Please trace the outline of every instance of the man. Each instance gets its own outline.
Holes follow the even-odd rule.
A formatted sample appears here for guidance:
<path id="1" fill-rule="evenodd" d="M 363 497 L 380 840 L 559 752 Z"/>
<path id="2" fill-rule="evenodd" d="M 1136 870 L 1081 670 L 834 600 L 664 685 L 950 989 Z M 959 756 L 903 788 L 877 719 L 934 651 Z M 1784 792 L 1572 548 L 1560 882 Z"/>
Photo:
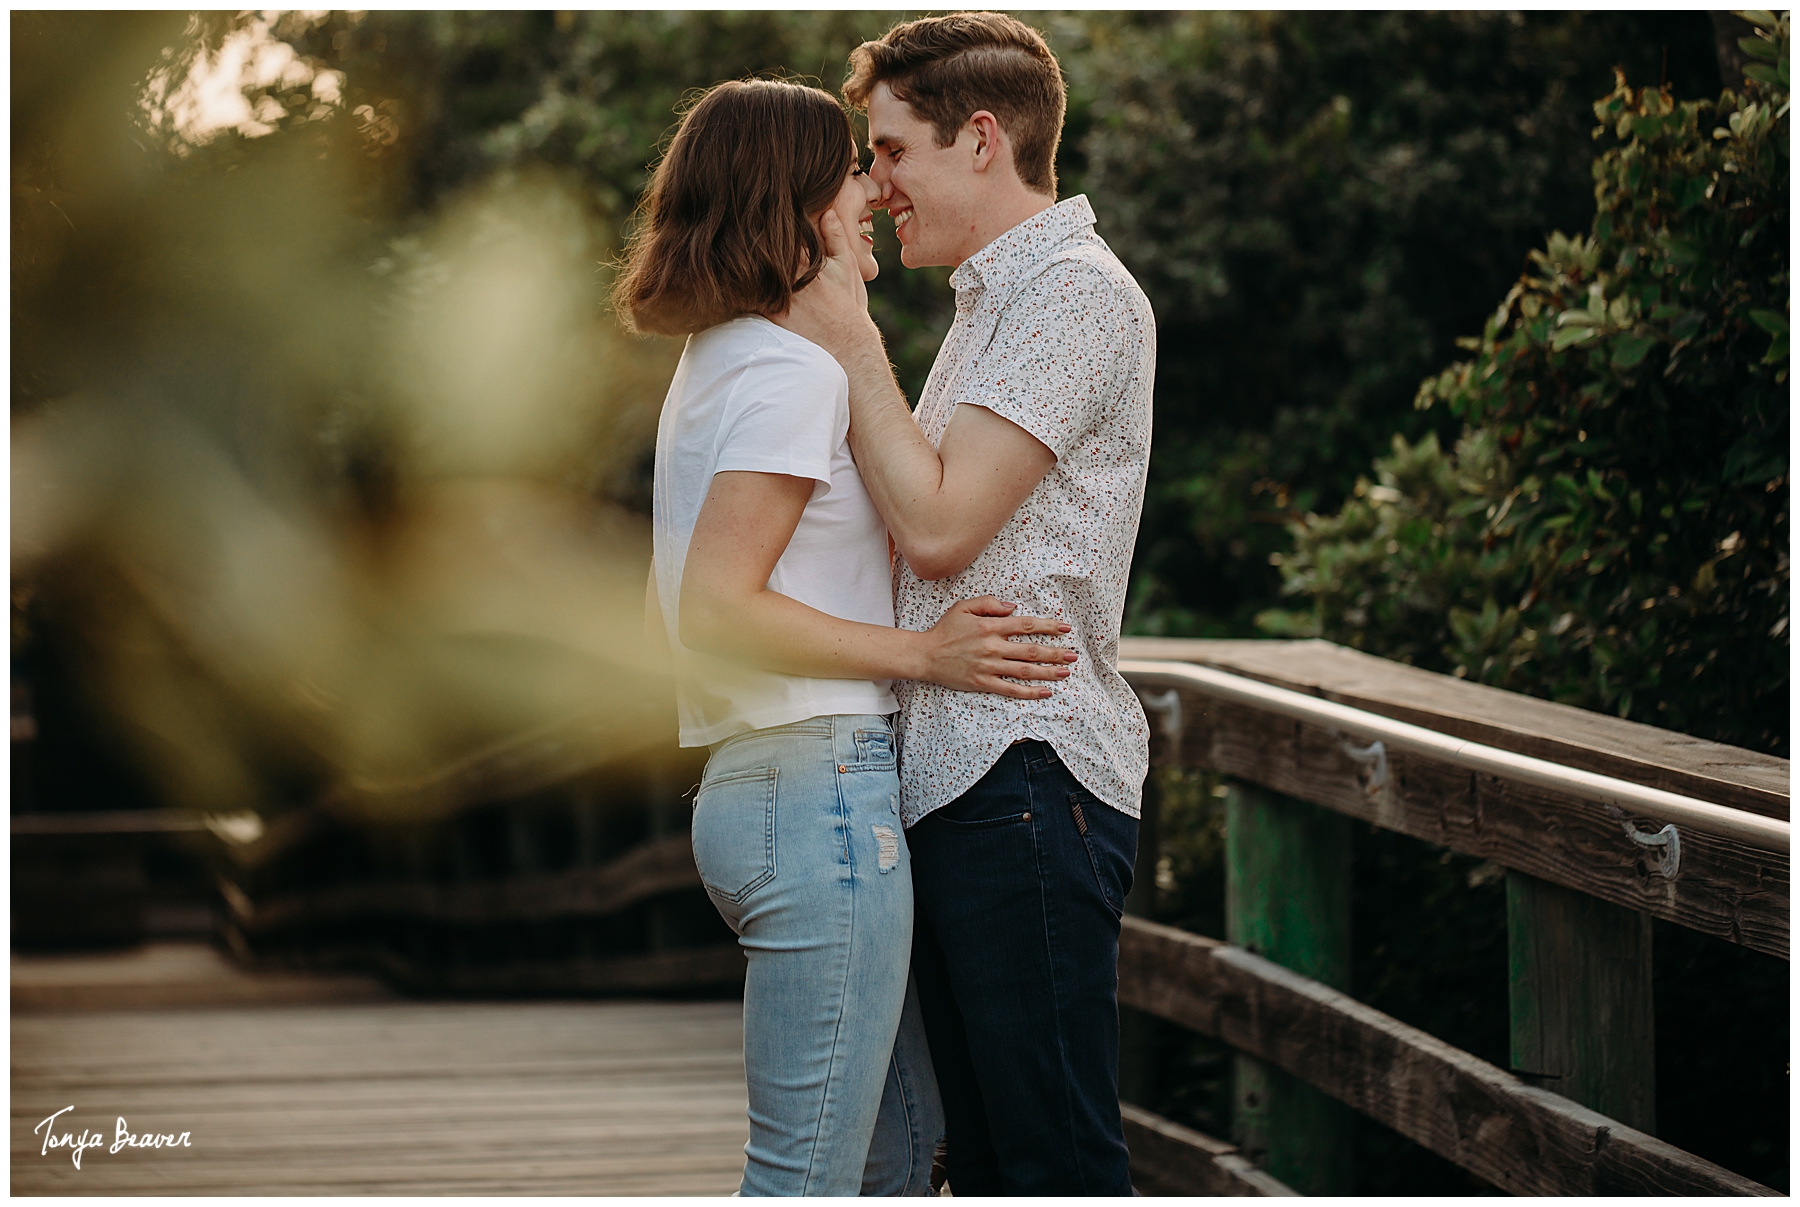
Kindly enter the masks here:
<path id="1" fill-rule="evenodd" d="M 1036 30 L 1000 13 L 966 13 L 905 23 L 855 51 L 844 94 L 868 114 L 873 173 L 909 266 L 951 265 L 958 309 L 913 417 L 896 383 L 848 257 L 848 232 L 826 220 L 835 261 L 782 321 L 834 353 L 850 377 L 853 453 L 896 545 L 896 614 L 903 628 L 927 628 L 953 601 L 988 593 L 1071 625 L 1072 671 L 1046 700 L 1017 701 L 900 682 L 902 809 L 917 884 L 914 971 L 947 1119 L 949 1183 L 957 1194 L 1131 1194 L 1117 1093 L 1117 952 L 1122 906 L 1131 881 L 1148 736 L 1142 708 L 1116 670 L 1117 640 L 1148 465 L 1155 334 L 1146 297 L 1099 237 L 1085 196 L 1056 203 L 1053 162 L 1064 113 L 1064 84 L 1056 61 Z"/>

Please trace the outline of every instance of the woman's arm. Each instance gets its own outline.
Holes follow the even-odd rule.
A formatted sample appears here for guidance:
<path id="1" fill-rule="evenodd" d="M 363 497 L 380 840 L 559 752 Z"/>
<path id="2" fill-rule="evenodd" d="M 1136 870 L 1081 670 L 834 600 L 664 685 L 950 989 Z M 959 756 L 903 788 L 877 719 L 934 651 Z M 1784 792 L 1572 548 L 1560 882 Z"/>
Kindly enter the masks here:
<path id="1" fill-rule="evenodd" d="M 812 478 L 731 470 L 714 475 L 690 542 L 679 591 L 680 640 L 687 647 L 783 673 L 822 678 L 867 679 L 908 678 L 1028 700 L 1052 695 L 1049 686 L 1010 680 L 1054 681 L 1066 677 L 1075 652 L 1060 647 L 1009 640 L 1015 636 L 1065 633 L 1070 627 L 1052 619 L 1010 616 L 1014 605 L 985 597 L 956 604 L 932 630 L 923 633 L 837 619 L 767 588 L 768 580 L 797 526 L 815 485 Z"/>

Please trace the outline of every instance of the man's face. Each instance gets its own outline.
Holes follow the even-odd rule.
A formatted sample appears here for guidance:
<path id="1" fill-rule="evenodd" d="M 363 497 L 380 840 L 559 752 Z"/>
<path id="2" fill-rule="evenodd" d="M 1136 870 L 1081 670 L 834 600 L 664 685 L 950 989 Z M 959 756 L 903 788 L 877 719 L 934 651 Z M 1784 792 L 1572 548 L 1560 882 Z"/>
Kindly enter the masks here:
<path id="1" fill-rule="evenodd" d="M 975 241 L 976 176 L 973 169 L 975 138 L 973 128 L 965 128 L 950 147 L 939 147 L 931 125 L 920 118 L 883 83 L 876 86 L 868 101 L 869 138 L 873 159 L 869 173 L 882 191 L 882 202 L 894 220 L 903 264 L 910 268 L 938 265 L 956 267 L 980 248 Z"/>

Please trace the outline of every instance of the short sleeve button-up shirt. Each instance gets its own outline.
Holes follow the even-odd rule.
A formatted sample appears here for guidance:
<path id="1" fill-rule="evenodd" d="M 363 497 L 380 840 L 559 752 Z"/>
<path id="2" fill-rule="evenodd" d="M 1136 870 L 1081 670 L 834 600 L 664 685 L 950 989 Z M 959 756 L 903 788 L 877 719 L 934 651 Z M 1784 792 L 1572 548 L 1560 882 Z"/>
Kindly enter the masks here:
<path id="1" fill-rule="evenodd" d="M 1099 800 L 1136 818 L 1148 762 L 1148 730 L 1141 704 L 1116 669 L 1118 640 L 1149 461 L 1155 348 L 1154 315 L 1140 287 L 1093 229 L 1094 215 L 1084 195 L 1046 209 L 993 241 L 951 274 L 957 312 L 920 398 L 915 417 L 935 448 L 959 404 L 983 406 L 1025 429 L 1054 452 L 1057 462 L 983 552 L 962 573 L 937 581 L 920 580 L 900 557 L 895 559 L 896 618 L 903 629 L 928 630 L 954 602 L 985 594 L 1015 603 L 1021 614 L 1058 618 L 1073 627 L 1057 644 L 1071 644 L 1081 655 L 1047 700 L 1017 700 L 904 680 L 893 685 L 900 704 L 902 819 L 907 827 L 973 787 L 1015 740 L 1048 741 L 1074 776 Z"/>

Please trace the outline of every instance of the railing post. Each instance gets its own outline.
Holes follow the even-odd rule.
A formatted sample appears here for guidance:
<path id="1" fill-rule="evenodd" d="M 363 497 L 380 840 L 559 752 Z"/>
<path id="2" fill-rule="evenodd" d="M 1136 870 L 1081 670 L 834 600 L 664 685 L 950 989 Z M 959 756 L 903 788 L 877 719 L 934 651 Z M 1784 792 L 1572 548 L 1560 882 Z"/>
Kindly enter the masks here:
<path id="1" fill-rule="evenodd" d="M 1617 906 L 1576 891 L 1509 870 L 1506 877 L 1512 1065 L 1523 1078 L 1652 1135 L 1655 1125 L 1654 1019 L 1651 974 L 1651 921 L 1649 915 Z"/>
<path id="2" fill-rule="evenodd" d="M 1226 939 L 1294 971 L 1340 990 L 1349 984 L 1350 819 L 1298 800 L 1239 783 L 1231 783 L 1227 799 L 1226 850 Z M 1234 1066 L 1234 1138 L 1248 1158 L 1303 1194 L 1349 1194 L 1353 1191 L 1351 1163 L 1353 1116 L 1348 1107 L 1286 1073 L 1240 1052 Z"/>

